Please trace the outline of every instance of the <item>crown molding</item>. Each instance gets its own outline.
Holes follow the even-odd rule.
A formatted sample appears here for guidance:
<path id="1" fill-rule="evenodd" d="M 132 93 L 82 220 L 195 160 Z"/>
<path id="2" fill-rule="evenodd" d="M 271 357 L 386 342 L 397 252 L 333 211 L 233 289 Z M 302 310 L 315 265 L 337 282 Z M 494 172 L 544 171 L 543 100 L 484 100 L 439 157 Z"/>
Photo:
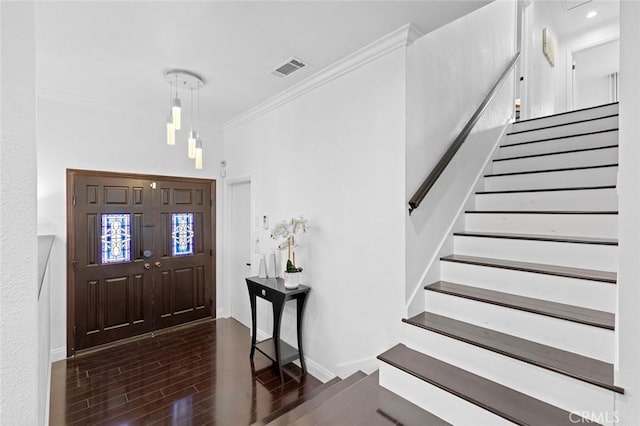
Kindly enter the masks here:
<path id="1" fill-rule="evenodd" d="M 230 131 L 295 99 L 310 91 L 330 82 L 367 64 L 399 48 L 408 46 L 424 34 L 419 28 L 409 23 L 330 65 L 298 83 L 288 88 L 264 102 L 257 105 L 223 124 L 223 131 Z"/>

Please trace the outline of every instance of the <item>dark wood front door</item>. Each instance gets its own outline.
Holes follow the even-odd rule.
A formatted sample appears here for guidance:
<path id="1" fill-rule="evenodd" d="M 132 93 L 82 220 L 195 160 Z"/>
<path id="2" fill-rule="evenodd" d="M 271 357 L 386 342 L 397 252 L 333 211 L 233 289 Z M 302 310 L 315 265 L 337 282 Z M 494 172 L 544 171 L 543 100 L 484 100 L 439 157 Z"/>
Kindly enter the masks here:
<path id="1" fill-rule="evenodd" d="M 84 349 L 159 329 L 211 316 L 215 292 L 213 206 L 216 182 L 209 180 L 136 175 L 68 170 L 68 243 L 69 265 L 68 294 L 68 354 Z"/>

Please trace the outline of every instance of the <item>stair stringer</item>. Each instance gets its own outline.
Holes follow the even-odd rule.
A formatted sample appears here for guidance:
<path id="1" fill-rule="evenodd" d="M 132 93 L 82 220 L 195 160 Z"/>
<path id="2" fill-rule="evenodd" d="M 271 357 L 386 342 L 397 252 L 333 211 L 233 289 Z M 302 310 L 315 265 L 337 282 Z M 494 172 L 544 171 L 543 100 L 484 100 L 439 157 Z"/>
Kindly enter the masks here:
<path id="1" fill-rule="evenodd" d="M 425 268 L 420 277 L 414 285 L 411 294 L 407 294 L 405 309 L 408 318 L 424 310 L 423 288 L 425 284 L 437 280 L 440 275 L 440 257 L 452 252 L 453 246 L 453 232 L 464 230 L 464 211 L 473 208 L 475 200 L 474 192 L 483 189 L 484 182 L 482 178 L 487 172 L 491 166 L 491 160 L 497 157 L 500 145 L 504 138 L 510 123 L 506 121 L 504 125 L 473 134 L 469 138 L 435 184 L 419 208 L 412 215 L 407 217 L 407 228 L 423 228 L 431 226 L 433 233 L 428 237 L 432 241 L 436 239 L 437 243 L 428 250 L 421 250 L 420 253 L 431 253 Z M 428 215 L 429 206 L 437 206 L 440 210 L 446 201 L 446 197 L 451 197 L 448 202 L 452 205 L 446 210 L 451 212 L 449 222 L 444 226 L 436 226 L 432 224 L 434 218 Z M 454 175 L 458 175 L 461 168 L 468 170 L 471 177 L 461 189 L 450 192 L 448 184 L 454 180 Z M 477 152 L 472 152 L 469 147 L 476 147 Z M 463 180 L 456 176 L 456 182 Z M 459 193 L 464 193 L 462 197 L 458 195 Z M 412 262 L 407 258 L 407 264 Z"/>

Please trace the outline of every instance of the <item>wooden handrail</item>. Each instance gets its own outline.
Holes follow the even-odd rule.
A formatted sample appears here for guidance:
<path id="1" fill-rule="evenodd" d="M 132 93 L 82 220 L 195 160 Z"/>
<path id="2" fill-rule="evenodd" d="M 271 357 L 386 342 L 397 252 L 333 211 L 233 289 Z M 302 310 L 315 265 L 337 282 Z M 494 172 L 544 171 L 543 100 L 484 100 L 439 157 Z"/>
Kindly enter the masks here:
<path id="1" fill-rule="evenodd" d="M 409 214 L 419 206 L 437 180 L 441 175 L 469 135 L 472 129 L 486 109 L 488 105 L 493 99 L 520 57 L 519 51 L 511 60 L 503 72 L 497 80 L 488 94 L 464 127 L 427 177 L 416 191 L 409 201 Z"/>

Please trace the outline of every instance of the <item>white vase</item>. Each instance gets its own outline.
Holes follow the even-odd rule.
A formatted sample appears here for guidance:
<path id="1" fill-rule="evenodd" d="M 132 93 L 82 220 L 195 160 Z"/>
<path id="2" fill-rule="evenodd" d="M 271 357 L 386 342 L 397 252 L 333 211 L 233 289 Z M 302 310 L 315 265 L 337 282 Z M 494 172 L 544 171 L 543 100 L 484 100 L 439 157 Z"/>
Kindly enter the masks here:
<path id="1" fill-rule="evenodd" d="M 284 285 L 286 289 L 295 289 L 300 285 L 301 277 L 302 274 L 299 272 L 294 273 L 286 272 L 284 274 Z"/>

